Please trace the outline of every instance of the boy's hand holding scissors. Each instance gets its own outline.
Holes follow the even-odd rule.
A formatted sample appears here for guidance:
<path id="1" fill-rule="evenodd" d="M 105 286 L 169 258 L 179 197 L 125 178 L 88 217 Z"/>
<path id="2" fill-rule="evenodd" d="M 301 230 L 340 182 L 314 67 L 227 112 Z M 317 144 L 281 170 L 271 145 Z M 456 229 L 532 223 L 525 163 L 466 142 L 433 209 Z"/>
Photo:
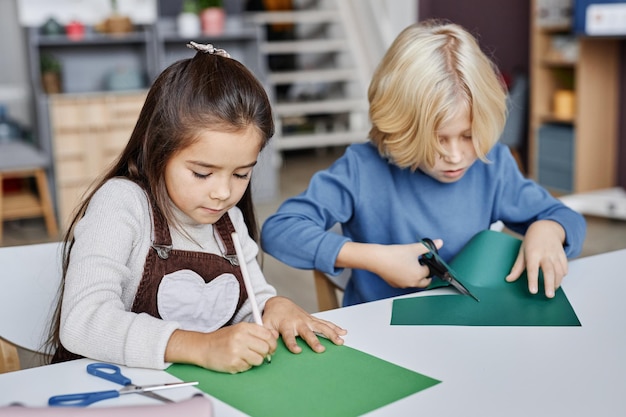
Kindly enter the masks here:
<path id="1" fill-rule="evenodd" d="M 390 286 L 398 288 L 426 288 L 433 279 L 427 276 L 430 274 L 429 268 L 420 264 L 418 258 L 429 250 L 420 242 L 408 244 L 385 245 L 365 243 L 347 242 L 342 248 L 335 264 L 339 267 L 364 269 L 381 276 Z M 443 246 L 443 240 L 434 238 L 433 242 L 438 249 Z"/>

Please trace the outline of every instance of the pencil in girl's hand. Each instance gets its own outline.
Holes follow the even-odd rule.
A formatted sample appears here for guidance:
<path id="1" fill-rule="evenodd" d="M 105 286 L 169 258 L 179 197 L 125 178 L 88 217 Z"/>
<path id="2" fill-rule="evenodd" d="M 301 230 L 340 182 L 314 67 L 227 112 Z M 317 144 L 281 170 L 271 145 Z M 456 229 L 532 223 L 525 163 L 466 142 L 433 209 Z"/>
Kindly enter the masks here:
<path id="1" fill-rule="evenodd" d="M 256 324 L 263 326 L 262 318 L 260 312 L 251 282 L 247 268 L 247 266 L 239 238 L 237 232 L 233 232 L 231 235 L 235 248 L 238 261 L 242 274 L 245 286 L 251 305 L 253 317 Z M 267 354 L 266 358 L 267 362 L 271 364 L 271 355 Z"/>

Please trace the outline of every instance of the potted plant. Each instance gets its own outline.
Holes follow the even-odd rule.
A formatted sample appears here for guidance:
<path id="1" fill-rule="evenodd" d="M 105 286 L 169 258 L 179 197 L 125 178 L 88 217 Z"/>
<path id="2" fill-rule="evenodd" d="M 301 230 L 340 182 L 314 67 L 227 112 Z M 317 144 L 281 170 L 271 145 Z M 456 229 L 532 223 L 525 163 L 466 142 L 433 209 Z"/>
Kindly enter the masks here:
<path id="1" fill-rule="evenodd" d="M 177 17 L 177 28 L 179 36 L 185 38 L 193 38 L 198 36 L 201 32 L 200 18 L 199 17 L 197 0 L 184 0 L 181 11 Z"/>
<path id="2" fill-rule="evenodd" d="M 113 34 L 125 34 L 133 31 L 133 25 L 131 19 L 127 16 L 123 15 L 119 12 L 117 0 L 110 0 L 112 14 L 105 20 L 104 24 L 104 28 L 103 32 Z"/>
<path id="3" fill-rule="evenodd" d="M 62 69 L 60 61 L 54 56 L 52 54 L 46 53 L 41 56 L 40 66 L 42 79 L 42 86 L 44 91 L 48 94 L 54 94 L 61 93 L 62 90 L 61 85 L 61 69 Z"/>
<path id="4" fill-rule="evenodd" d="M 222 0 L 198 0 L 198 6 L 202 29 L 203 34 L 208 35 L 219 35 L 223 33 L 224 29 L 226 14 L 224 9 Z"/>

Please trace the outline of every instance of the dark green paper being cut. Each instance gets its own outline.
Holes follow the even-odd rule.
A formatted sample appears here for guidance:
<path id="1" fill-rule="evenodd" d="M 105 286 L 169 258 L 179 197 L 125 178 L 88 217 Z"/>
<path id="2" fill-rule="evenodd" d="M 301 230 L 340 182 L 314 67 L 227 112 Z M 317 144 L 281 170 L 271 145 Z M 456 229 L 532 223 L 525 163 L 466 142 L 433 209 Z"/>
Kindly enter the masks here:
<path id="1" fill-rule="evenodd" d="M 539 282 L 539 293 L 535 295 L 529 294 L 527 278 L 525 272 L 515 283 L 507 283 L 505 279 L 516 259 L 521 243 L 519 239 L 505 233 L 486 230 L 476 235 L 448 265 L 456 272 L 458 280 L 480 299 L 478 303 L 472 297 L 457 294 L 431 295 L 393 300 L 391 325 L 453 325 L 476 326 L 580 326 L 580 323 L 562 288 L 557 290 L 554 298 L 550 299 L 544 296 L 542 276 Z"/>
<path id="2" fill-rule="evenodd" d="M 439 381 L 346 346 L 337 346 L 324 339 L 319 339 L 326 348 L 326 352 L 319 354 L 314 352 L 299 338 L 298 343 L 304 350 L 299 354 L 291 354 L 280 340 L 271 362 L 234 375 L 210 371 L 193 365 L 173 364 L 166 371 L 182 380 L 199 381 L 199 389 L 253 417 L 305 417 L 309 416 L 340 417 L 358 416 L 435 385 Z"/>

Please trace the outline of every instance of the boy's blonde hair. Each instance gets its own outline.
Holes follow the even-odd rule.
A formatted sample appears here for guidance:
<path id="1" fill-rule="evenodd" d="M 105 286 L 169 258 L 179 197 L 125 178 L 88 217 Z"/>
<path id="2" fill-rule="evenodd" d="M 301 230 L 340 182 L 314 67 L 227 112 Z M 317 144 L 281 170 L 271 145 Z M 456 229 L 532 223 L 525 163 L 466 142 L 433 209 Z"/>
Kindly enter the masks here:
<path id="1" fill-rule="evenodd" d="M 393 42 L 374 73 L 368 92 L 370 106 L 369 113 L 372 124 L 370 139 L 378 148 L 379 152 L 400 167 L 415 170 L 423 163 L 433 166 L 437 156 L 446 154 L 437 137 L 437 130 L 454 116 L 464 106 L 470 114 L 473 145 L 479 158 L 487 162 L 486 155 L 500 137 L 506 120 L 506 90 L 496 66 L 481 50 L 475 38 L 459 25 L 430 20 L 412 25 L 403 30 Z"/>

